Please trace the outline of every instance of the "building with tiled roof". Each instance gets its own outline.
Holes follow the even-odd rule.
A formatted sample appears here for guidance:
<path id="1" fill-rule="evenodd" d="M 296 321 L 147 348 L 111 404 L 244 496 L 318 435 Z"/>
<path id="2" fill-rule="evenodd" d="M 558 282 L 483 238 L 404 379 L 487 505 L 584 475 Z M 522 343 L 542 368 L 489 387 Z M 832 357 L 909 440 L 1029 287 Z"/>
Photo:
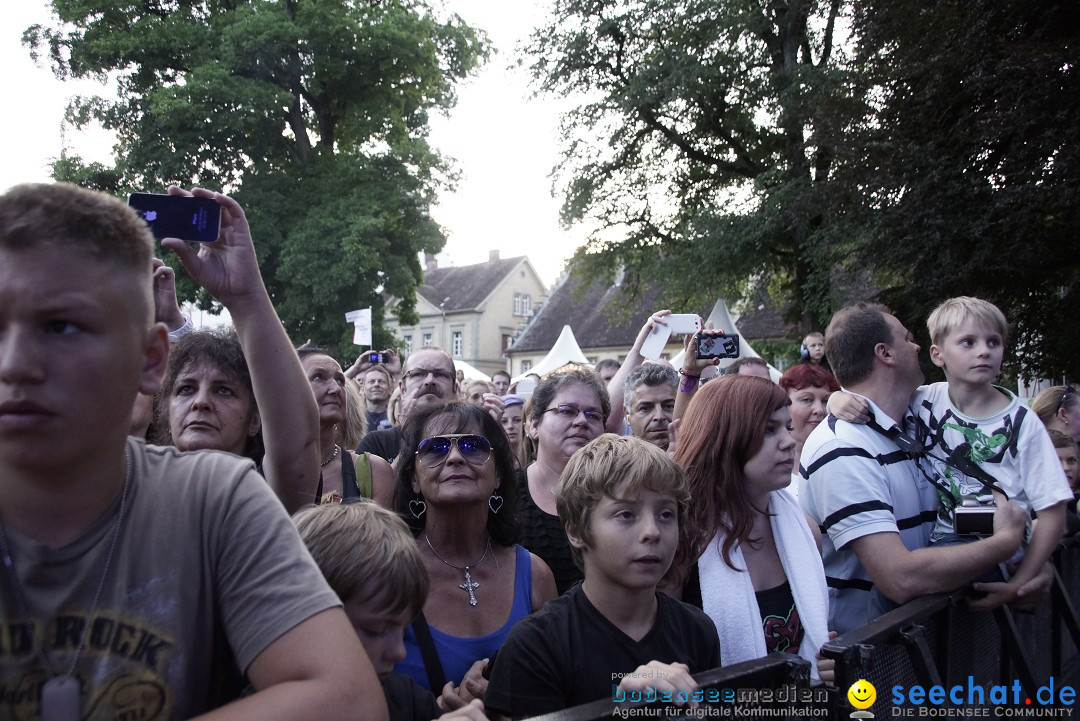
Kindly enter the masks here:
<path id="1" fill-rule="evenodd" d="M 462 360 L 488 374 L 508 367 L 504 352 L 514 337 L 532 316 L 534 306 L 545 293 L 545 286 L 526 256 L 503 259 L 493 250 L 487 262 L 467 266 L 437 267 L 433 256 L 428 257 L 424 280 L 418 289 L 416 309 L 421 321 L 415 325 L 401 326 L 393 311 L 396 301 L 387 304 L 386 327 L 400 339 L 404 352 L 430 345 L 442 347 L 457 360 Z"/>
<path id="2" fill-rule="evenodd" d="M 510 372 L 513 377 L 527 371 L 547 354 L 558 338 L 564 325 L 570 326 L 581 349 L 591 364 L 609 358 L 621 363 L 632 346 L 638 333 L 652 312 L 666 308 L 683 313 L 696 313 L 707 319 L 712 309 L 712 305 L 695 308 L 679 308 L 680 301 L 667 296 L 662 286 L 645 287 L 636 299 L 630 299 L 619 284 L 607 284 L 597 280 L 592 282 L 572 274 L 563 277 L 552 291 L 549 297 L 507 352 L 511 362 Z M 767 302 L 752 304 L 737 319 L 740 332 L 749 340 L 769 339 L 776 340 L 796 338 L 798 331 L 793 325 L 784 321 L 782 311 Z M 661 357 L 670 359 L 682 350 L 681 338 L 672 338 Z"/>

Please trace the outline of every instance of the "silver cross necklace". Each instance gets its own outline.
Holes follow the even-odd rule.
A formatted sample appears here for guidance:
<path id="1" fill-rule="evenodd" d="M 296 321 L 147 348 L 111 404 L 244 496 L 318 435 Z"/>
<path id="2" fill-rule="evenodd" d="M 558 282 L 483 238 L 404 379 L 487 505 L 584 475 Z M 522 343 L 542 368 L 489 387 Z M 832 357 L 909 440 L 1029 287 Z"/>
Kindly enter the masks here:
<path id="1" fill-rule="evenodd" d="M 81 654 L 113 560 L 126 510 L 128 493 L 133 470 L 130 448 L 125 448 L 126 471 L 119 510 L 105 564 L 73 658 L 65 673 L 58 675 L 35 637 L 35 623 L 29 612 L 13 561 L 3 524 L 0 521 L 0 551 L 6 573 L 15 592 L 15 597 L 19 610 L 29 625 L 30 640 L 48 679 L 41 687 L 40 708 L 40 721 L 78 721 L 81 715 L 80 683 L 73 675 Z"/>
<path id="2" fill-rule="evenodd" d="M 471 567 L 477 566 L 484 561 L 491 549 L 491 540 L 489 535 L 487 539 L 484 552 L 478 561 L 463 567 L 455 565 L 446 560 L 432 545 L 429 536 L 425 533 L 425 540 L 428 546 L 438 559 L 448 566 L 464 573 L 464 583 L 457 586 L 469 594 L 469 603 L 472 607 L 477 605 L 477 599 L 474 593 L 474 589 L 479 588 L 479 583 L 473 581 L 471 577 Z"/>

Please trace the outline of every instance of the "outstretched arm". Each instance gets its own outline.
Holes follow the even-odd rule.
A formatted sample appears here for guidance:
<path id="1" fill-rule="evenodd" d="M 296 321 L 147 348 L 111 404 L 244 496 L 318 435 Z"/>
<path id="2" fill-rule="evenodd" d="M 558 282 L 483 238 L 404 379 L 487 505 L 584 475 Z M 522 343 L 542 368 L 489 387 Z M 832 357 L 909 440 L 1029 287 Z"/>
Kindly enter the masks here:
<path id="1" fill-rule="evenodd" d="M 319 460 L 318 411 L 301 364 L 271 302 L 259 270 L 251 234 L 244 212 L 237 202 L 225 195 L 197 187 L 190 193 L 172 185 L 169 194 L 213 198 L 222 208 L 221 234 L 216 242 L 201 244 L 197 251 L 180 239 L 166 238 L 161 244 L 175 251 L 191 277 L 230 311 L 249 368 L 255 399 L 261 421 L 265 453 L 263 464 L 264 476 L 290 514 L 312 501 L 318 484 Z"/>
<path id="2" fill-rule="evenodd" d="M 673 419 L 678 420 L 682 418 L 691 399 L 700 386 L 700 378 L 703 371 L 711 366 L 716 366 L 720 363 L 720 358 L 706 359 L 699 359 L 697 354 L 698 338 L 703 335 L 717 337 L 725 335 L 722 330 L 713 330 L 711 322 L 707 322 L 699 333 L 686 338 L 684 342 L 684 351 L 682 367 L 679 371 L 680 381 L 673 415 Z"/>
<path id="3" fill-rule="evenodd" d="M 632 371 L 643 363 L 644 359 L 641 353 L 641 349 L 646 339 L 657 325 L 666 325 L 665 319 L 672 311 L 664 309 L 653 313 L 639 331 L 634 343 L 619 369 L 609 382 L 607 387 L 610 400 L 611 412 L 607 420 L 605 431 L 622 435 L 624 428 L 625 418 L 624 401 L 624 389 L 626 381 Z"/>

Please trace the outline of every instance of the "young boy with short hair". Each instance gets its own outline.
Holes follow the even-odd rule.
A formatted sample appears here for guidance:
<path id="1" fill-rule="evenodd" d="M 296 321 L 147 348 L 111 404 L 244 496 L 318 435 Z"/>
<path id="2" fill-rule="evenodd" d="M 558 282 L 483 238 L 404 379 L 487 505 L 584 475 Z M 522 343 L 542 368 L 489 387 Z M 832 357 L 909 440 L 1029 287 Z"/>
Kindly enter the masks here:
<path id="1" fill-rule="evenodd" d="M 542 714 L 607 697 L 616 690 L 652 690 L 686 700 L 697 686 L 690 675 L 720 666 L 720 648 L 714 624 L 703 612 L 657 591 L 657 586 L 673 560 L 689 498 L 683 471 L 660 448 L 637 437 L 603 434 L 576 452 L 564 469 L 557 490 L 557 508 L 577 562 L 584 572 L 584 581 L 515 625 L 496 658 L 484 702 L 490 712 L 516 718 Z"/>
<path id="2" fill-rule="evenodd" d="M 1065 525 L 1065 503 L 1073 497 L 1060 469 L 1055 450 L 1041 422 L 1011 391 L 992 384 L 1000 370 L 1009 326 L 999 308 L 982 299 L 963 296 L 947 300 L 932 312 L 927 322 L 932 342 L 930 360 L 944 370 L 947 382 L 923 386 L 917 391 L 912 404 L 919 440 L 932 454 L 931 461 L 950 486 L 950 493 L 941 492 L 937 521 L 931 535 L 931 545 L 964 542 L 955 532 L 955 510 L 963 496 L 973 496 L 984 502 L 993 498 L 981 482 L 954 467 L 957 454 L 989 473 L 1010 499 L 1039 514 L 1031 530 L 1023 557 L 1008 583 L 998 575 L 998 581 L 975 586 L 989 595 L 977 604 L 992 607 L 1015 600 L 1017 590 L 1038 573 L 1062 537 Z"/>
<path id="3" fill-rule="evenodd" d="M 406 656 L 403 640 L 405 629 L 422 609 L 429 591 L 429 580 L 415 540 L 400 516 L 373 503 L 362 502 L 308 507 L 296 513 L 293 519 L 302 539 L 331 587 L 343 601 L 345 611 L 375 668 L 381 682 L 392 721 L 428 721 L 444 713 L 432 693 L 414 682 L 410 676 L 392 671 L 394 665 Z M 477 700 L 472 706 L 478 711 L 477 718 L 482 717 L 482 704 Z M 460 711 L 447 717 L 463 715 Z"/>
<path id="4" fill-rule="evenodd" d="M 128 435 L 135 394 L 154 394 L 161 381 L 169 351 L 168 328 L 155 322 L 151 287 L 153 240 L 144 221 L 116 199 L 65 184 L 19 185 L 0 196 L 0 622 L 6 642 L 0 644 L 0 675 L 10 693 L 0 694 L 0 718 L 109 719 L 121 714 L 149 718 L 185 719 L 215 709 L 234 696 L 222 689 L 221 674 L 236 665 L 256 688 L 254 694 L 218 709 L 216 718 L 307 719 L 316 708 L 322 718 L 345 718 L 365 701 L 370 719 L 385 719 L 384 707 L 367 699 L 377 679 L 338 602 L 300 541 L 280 503 L 250 461 L 219 452 L 180 453 L 174 448 L 149 447 Z M 255 259 L 243 212 L 233 199 L 199 190 L 223 206 L 223 235 L 215 244 L 222 274 L 236 273 L 237 257 Z"/>

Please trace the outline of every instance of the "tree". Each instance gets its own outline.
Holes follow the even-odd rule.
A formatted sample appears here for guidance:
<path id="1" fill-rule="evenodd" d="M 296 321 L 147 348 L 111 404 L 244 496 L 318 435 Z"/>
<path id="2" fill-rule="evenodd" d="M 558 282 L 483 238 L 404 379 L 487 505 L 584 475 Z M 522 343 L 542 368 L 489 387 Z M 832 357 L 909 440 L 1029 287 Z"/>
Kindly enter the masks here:
<path id="1" fill-rule="evenodd" d="M 575 259 L 578 272 L 612 274 L 617 267 L 626 269 L 625 283 L 634 288 L 644 278 L 665 278 L 670 294 L 689 304 L 715 299 L 717 292 L 732 298 L 752 296 L 756 284 L 767 283 L 778 301 L 791 300 L 794 315 L 804 330 L 819 327 L 831 308 L 831 274 L 845 242 L 832 231 L 830 216 L 834 146 L 854 105 L 836 36 L 842 2 L 731 0 L 557 0 L 550 22 L 532 36 L 533 71 L 542 92 L 588 98 L 564 118 L 567 145 L 559 170 L 563 183 L 565 224 L 589 219 L 599 227 Z"/>
<path id="2" fill-rule="evenodd" d="M 1080 150 L 1075 140 L 1075 123 L 1080 114 L 1080 6 L 1055 0 L 945 0 L 929 3 L 900 0 L 860 0 L 854 22 L 860 44 L 857 78 L 861 94 L 877 101 L 850 139 L 851 162 L 842 163 L 837 182 L 856 190 L 848 219 L 862 241 L 851 259 L 873 269 L 883 299 L 916 329 L 939 302 L 957 294 L 976 295 L 998 304 L 1012 324 L 1018 353 L 1026 375 L 1075 379 L 1080 373 L 1080 325 L 1074 322 L 1080 303 Z"/>
<path id="3" fill-rule="evenodd" d="M 68 113 L 76 125 L 95 120 L 118 135 L 115 167 L 88 166 L 76 157 L 62 157 L 54 166 L 54 175 L 119 193 L 177 183 L 228 189 L 245 207 L 257 235 L 261 269 L 282 321 L 295 342 L 312 339 L 351 354 L 351 330 L 344 322 L 345 311 L 372 306 L 377 346 L 392 342 L 381 326 L 383 291 L 403 299 L 399 312 L 407 322 L 415 313 L 414 290 L 423 277 L 417 252 L 440 250 L 445 238 L 428 212 L 438 190 L 454 182 L 450 167 L 426 142 L 429 112 L 449 109 L 455 102 L 454 85 L 487 58 L 487 39 L 456 16 L 440 22 L 423 0 L 191 0 L 136 2 L 128 0 L 52 0 L 59 25 L 30 27 L 23 36 L 35 56 L 47 55 L 59 78 L 112 76 L 117 86 L 117 98 L 76 98 Z"/>

